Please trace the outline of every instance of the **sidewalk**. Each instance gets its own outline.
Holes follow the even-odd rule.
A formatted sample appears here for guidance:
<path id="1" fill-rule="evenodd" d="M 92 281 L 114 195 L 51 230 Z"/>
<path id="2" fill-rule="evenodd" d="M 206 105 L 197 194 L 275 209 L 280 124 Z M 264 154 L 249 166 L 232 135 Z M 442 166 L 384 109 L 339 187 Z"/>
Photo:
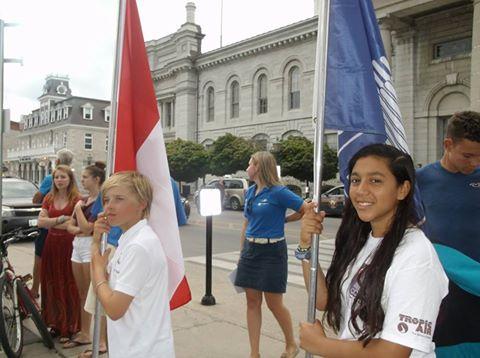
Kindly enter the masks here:
<path id="1" fill-rule="evenodd" d="M 246 306 L 244 294 L 236 294 L 228 278 L 230 267 L 226 269 L 214 266 L 213 273 L 212 292 L 218 304 L 212 306 L 203 306 L 199 303 L 204 294 L 205 282 L 205 265 L 200 262 L 192 262 L 196 258 L 186 258 L 185 264 L 187 276 L 192 292 L 192 301 L 183 307 L 173 311 L 172 316 L 176 354 L 180 358 L 208 358 L 225 357 L 232 358 L 249 357 L 249 351 L 248 334 L 246 324 Z M 306 320 L 307 300 L 307 293 L 299 279 L 298 268 L 291 257 L 289 261 L 289 282 L 285 302 L 292 315 L 295 334 L 298 340 L 298 322 Z M 272 314 L 264 303 L 261 345 L 262 358 L 278 358 L 284 350 L 283 335 Z M 87 347 L 65 350 L 57 343 L 57 352 L 47 350 L 40 342 L 25 345 L 23 357 L 29 358 L 62 357 L 75 357 Z M 232 259 L 235 253 L 230 253 L 228 259 Z M 24 260 L 30 262 L 30 258 L 25 256 Z M 23 253 L 15 251 L 15 256 Z M 292 274 L 295 278 L 291 281 Z M 303 351 L 299 356 L 303 356 Z"/>

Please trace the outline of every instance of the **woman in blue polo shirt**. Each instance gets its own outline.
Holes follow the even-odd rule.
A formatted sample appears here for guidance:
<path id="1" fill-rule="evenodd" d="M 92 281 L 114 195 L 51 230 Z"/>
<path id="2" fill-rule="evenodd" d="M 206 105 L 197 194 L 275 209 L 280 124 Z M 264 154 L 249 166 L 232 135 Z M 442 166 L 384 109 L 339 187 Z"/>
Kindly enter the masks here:
<path id="1" fill-rule="evenodd" d="M 247 321 L 251 350 L 250 357 L 259 357 L 259 346 L 261 323 L 261 312 L 262 298 L 265 297 L 267 305 L 277 320 L 285 336 L 286 346 L 285 351 L 281 357 L 288 358 L 295 357 L 298 353 L 298 347 L 294 339 L 292 322 L 290 313 L 283 303 L 283 295 L 286 291 L 287 277 L 287 247 L 284 235 L 284 223 L 300 216 L 296 213 L 285 218 L 286 209 L 290 208 L 302 214 L 304 210 L 303 200 L 280 183 L 277 172 L 275 159 L 270 152 L 257 152 L 251 157 L 247 171 L 250 180 L 256 182 L 246 191 L 244 213 L 245 219 L 240 241 L 242 247 L 235 284 L 237 286 L 245 288 L 247 303 Z"/>

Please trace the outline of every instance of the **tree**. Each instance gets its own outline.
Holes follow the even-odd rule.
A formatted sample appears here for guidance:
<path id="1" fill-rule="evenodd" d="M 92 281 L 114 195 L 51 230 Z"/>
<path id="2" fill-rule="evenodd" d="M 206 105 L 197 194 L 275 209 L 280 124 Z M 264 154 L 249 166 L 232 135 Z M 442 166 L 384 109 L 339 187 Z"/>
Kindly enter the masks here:
<path id="1" fill-rule="evenodd" d="M 332 149 L 326 144 L 324 144 L 323 152 L 322 169 L 323 170 L 322 175 L 322 180 L 327 180 L 335 178 L 335 177 L 338 172 L 338 159 L 337 152 L 333 149 Z"/>
<path id="2" fill-rule="evenodd" d="M 286 139 L 284 139 L 277 143 L 273 152 L 276 159 L 281 168 L 282 176 L 292 176 L 300 180 L 309 182 L 313 180 L 314 148 L 314 143 L 305 137 L 295 136 L 291 136 Z M 335 177 L 338 170 L 338 159 L 335 151 L 324 145 L 323 160 L 323 167 L 322 180 L 327 180 Z"/>
<path id="3" fill-rule="evenodd" d="M 212 174 L 221 176 L 237 172 L 239 170 L 245 170 L 248 165 L 248 162 L 251 156 L 257 149 L 255 145 L 252 142 L 240 137 L 237 137 L 229 133 L 228 133 L 223 136 L 217 138 L 217 139 L 213 144 L 209 152 L 210 168 Z"/>
<path id="4" fill-rule="evenodd" d="M 208 171 L 208 154 L 204 147 L 200 144 L 195 143 L 191 141 L 187 141 L 180 139 L 176 139 L 176 140 L 167 144 L 166 149 L 171 176 L 177 181 L 192 182 L 204 176 Z"/>

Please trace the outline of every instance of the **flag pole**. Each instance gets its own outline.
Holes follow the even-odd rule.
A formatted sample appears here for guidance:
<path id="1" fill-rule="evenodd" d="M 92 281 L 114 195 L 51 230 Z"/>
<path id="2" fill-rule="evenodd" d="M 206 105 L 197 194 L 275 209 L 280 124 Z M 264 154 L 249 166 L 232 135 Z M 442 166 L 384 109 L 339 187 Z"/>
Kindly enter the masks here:
<path id="1" fill-rule="evenodd" d="M 108 147 L 106 169 L 106 177 L 109 177 L 113 173 L 115 157 L 116 127 L 118 114 L 119 81 L 120 77 L 123 43 L 125 22 L 126 4 L 126 0 L 120 0 L 119 2 L 116 41 L 116 47 L 113 78 L 109 126 L 108 137 Z M 92 358 L 98 358 L 99 354 L 100 333 L 101 327 L 101 315 L 100 313 L 101 305 L 97 297 L 95 307 L 93 340 L 92 351 Z M 102 235 L 101 251 L 102 255 L 105 251 L 107 243 L 107 234 Z"/>
<path id="2" fill-rule="evenodd" d="M 313 106 L 313 118 L 316 125 L 315 130 L 314 163 L 314 201 L 320 204 L 322 176 L 322 165 L 324 128 L 325 100 L 327 69 L 328 33 L 329 25 L 329 20 L 330 0 L 317 0 L 320 2 L 318 18 L 316 61 Z M 316 316 L 316 302 L 317 280 L 319 240 L 320 235 L 314 235 L 311 251 L 309 292 L 308 309 L 307 320 L 314 324 Z M 312 357 L 311 353 L 306 353 L 306 357 Z"/>

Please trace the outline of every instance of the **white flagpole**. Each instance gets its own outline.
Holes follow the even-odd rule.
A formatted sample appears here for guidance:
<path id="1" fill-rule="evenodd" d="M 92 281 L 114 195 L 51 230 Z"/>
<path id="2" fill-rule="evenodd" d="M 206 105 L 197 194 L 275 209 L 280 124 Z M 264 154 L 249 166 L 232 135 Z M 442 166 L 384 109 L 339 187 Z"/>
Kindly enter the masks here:
<path id="1" fill-rule="evenodd" d="M 328 37 L 330 0 L 317 0 L 320 2 L 319 7 L 317 38 L 315 80 L 314 84 L 313 113 L 314 122 L 316 123 L 315 133 L 314 172 L 314 199 L 319 205 L 321 196 L 323 143 L 324 133 L 325 99 L 326 88 Z M 308 304 L 308 321 L 312 323 L 315 322 L 316 314 L 316 302 L 317 280 L 319 239 L 320 235 L 315 235 L 312 243 L 310 265 L 309 299 Z M 312 357 L 311 353 L 306 353 L 306 357 Z"/>
<path id="2" fill-rule="evenodd" d="M 106 172 L 106 177 L 109 177 L 113 173 L 115 156 L 116 126 L 117 125 L 118 109 L 119 81 L 120 77 L 123 43 L 125 22 L 126 4 L 126 0 L 120 0 L 119 3 L 118 16 L 115 59 L 111 101 L 111 108 L 108 138 L 108 148 Z M 97 297 L 95 308 L 93 341 L 92 354 L 92 358 L 98 358 L 99 354 L 100 328 L 101 316 L 100 311 L 101 305 Z M 104 234 L 102 238 L 101 249 L 102 255 L 105 251 L 107 242 L 107 235 Z"/>

